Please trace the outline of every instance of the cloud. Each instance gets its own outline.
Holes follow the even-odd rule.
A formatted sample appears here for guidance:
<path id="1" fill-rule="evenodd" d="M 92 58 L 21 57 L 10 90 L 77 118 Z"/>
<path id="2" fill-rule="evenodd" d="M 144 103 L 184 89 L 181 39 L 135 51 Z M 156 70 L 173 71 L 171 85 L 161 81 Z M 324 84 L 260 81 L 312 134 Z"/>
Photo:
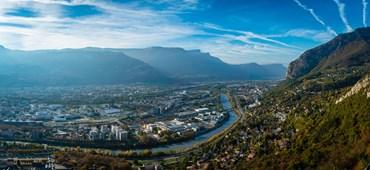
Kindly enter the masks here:
<path id="1" fill-rule="evenodd" d="M 340 16 L 340 17 L 346 28 L 346 31 L 349 32 L 353 31 L 353 30 L 348 21 L 346 17 L 345 8 L 345 4 L 341 2 L 339 1 L 341 0 L 333 0 L 336 4 L 337 5 Z"/>
<path id="2" fill-rule="evenodd" d="M 235 64 L 255 62 L 265 64 L 278 63 L 289 64 L 289 62 L 298 57 L 303 51 L 285 47 L 280 47 L 272 45 L 255 42 L 248 40 L 244 36 L 240 36 L 228 34 L 224 34 L 222 35 L 216 35 L 212 38 L 206 39 L 192 39 L 191 41 L 185 40 L 182 42 L 177 41 L 168 45 L 174 46 L 178 46 L 180 43 L 182 47 L 189 49 L 198 49 L 199 48 L 203 51 L 210 52 L 214 56 L 218 57 L 225 62 Z M 236 44 L 232 42 L 237 41 L 235 40 L 242 42 Z"/>
<path id="3" fill-rule="evenodd" d="M 143 7 L 139 4 L 115 3 L 111 1 L 77 0 L 4 0 L 0 7 L 0 44 L 13 49 L 23 49 L 27 50 L 42 49 L 79 48 L 90 46 L 116 48 L 141 48 L 153 46 L 176 46 L 188 49 L 198 49 L 209 52 L 227 62 L 234 63 L 245 63 L 249 62 L 270 63 L 287 63 L 299 55 L 302 51 L 299 47 L 276 40 L 272 37 L 269 37 L 249 31 L 228 29 L 212 24 L 200 24 L 184 22 L 177 14 L 183 10 L 199 10 L 199 2 L 196 0 L 180 0 L 184 5 L 175 4 L 176 7 L 166 7 L 166 10 L 157 10 L 153 8 Z M 69 17 L 66 13 L 66 6 L 73 8 L 80 5 L 87 5 L 96 7 L 101 12 L 97 15 L 90 15 L 82 17 Z M 27 8 L 37 12 L 37 16 L 32 17 L 12 16 L 6 15 L 7 12 L 19 8 Z M 178 0 L 161 0 L 161 3 L 168 5 Z M 195 38 L 198 36 L 205 36 L 209 38 Z M 197 8 L 191 8 L 191 6 L 197 6 Z M 242 42 L 236 44 L 235 41 Z M 211 29 L 215 31 L 208 31 Z"/>
<path id="4" fill-rule="evenodd" d="M 24 35 L 16 37 L 23 41 L 22 46 L 16 46 L 12 42 L 10 48 L 34 49 L 55 48 L 76 48 L 88 46 L 111 47 L 121 48 L 122 47 L 145 47 L 159 44 L 172 39 L 189 36 L 198 32 L 194 27 L 182 23 L 175 17 L 161 14 L 151 10 L 144 9 L 138 10 L 135 8 L 117 4 L 89 1 L 66 1 L 38 0 L 31 4 L 26 1 L 7 1 L 7 6 L 0 10 L 0 22 L 7 23 L 31 25 L 31 28 L 14 28 L 10 26 L 0 26 L 0 33 L 12 33 Z M 80 18 L 70 18 L 66 17 L 62 5 L 93 5 L 103 11 L 104 14 Z M 39 12 L 39 16 L 29 18 L 3 15 L 8 11 L 20 7 L 24 7 L 31 8 Z M 0 43 L 6 44 L 11 39 L 2 39 Z"/>
<path id="5" fill-rule="evenodd" d="M 365 27 L 367 27 L 367 7 L 368 3 L 367 0 L 362 0 L 363 10 L 363 17 L 362 15 L 363 25 Z"/>
<path id="6" fill-rule="evenodd" d="M 307 39 L 319 42 L 321 43 L 326 42 L 334 37 L 333 34 L 330 33 L 326 31 L 315 30 L 309 29 L 293 29 L 286 32 L 287 33 L 279 34 L 265 35 L 265 36 L 270 38 L 283 37 L 294 37 Z"/>
<path id="7" fill-rule="evenodd" d="M 299 49 L 299 47 L 287 44 L 283 42 L 279 41 L 266 37 L 262 35 L 251 32 L 238 30 L 230 29 L 228 29 L 222 28 L 218 26 L 211 24 L 207 23 L 202 25 L 207 28 L 216 30 L 226 32 L 232 33 L 236 34 L 235 33 L 243 35 L 246 39 L 257 39 L 265 41 L 271 43 L 286 47 L 290 48 Z"/>
<path id="8" fill-rule="evenodd" d="M 172 43 L 166 45 L 173 46 L 181 46 L 190 49 L 199 48 L 204 51 L 209 52 L 213 55 L 219 57 L 224 61 L 228 63 L 238 64 L 243 63 L 247 63 L 254 62 L 266 64 L 273 63 L 279 63 L 288 64 L 292 60 L 296 58 L 304 50 L 294 46 L 278 41 L 272 39 L 272 38 L 262 35 L 245 31 L 230 29 L 223 28 L 219 26 L 207 23 L 200 26 L 200 27 L 214 30 L 220 32 L 216 34 L 207 32 L 203 34 L 212 37 L 207 39 L 199 38 L 192 38 L 189 42 L 189 39 L 185 39 L 181 41 L 172 42 Z"/>
<path id="9" fill-rule="evenodd" d="M 174 13 L 187 11 L 190 10 L 195 10 L 205 7 L 197 0 L 143 0 L 145 1 L 152 4 L 156 4 L 163 5 L 167 13 L 168 12 L 174 12 Z"/>
<path id="10" fill-rule="evenodd" d="M 224 38 L 220 37 L 220 38 L 216 39 L 212 42 L 207 43 L 203 45 L 203 48 L 208 51 L 212 54 L 216 54 L 220 56 L 222 60 L 226 62 L 231 63 L 237 64 L 242 62 L 245 63 L 251 62 L 251 61 L 265 64 L 278 63 L 288 64 L 292 60 L 296 58 L 303 51 L 280 47 L 265 45 L 251 45 L 235 44 L 231 43 L 233 38 L 233 37 L 228 38 Z"/>
<path id="11" fill-rule="evenodd" d="M 298 0 L 294 0 L 294 2 L 304 10 L 310 13 L 316 21 L 326 28 L 327 31 L 336 36 L 337 36 L 337 33 L 329 26 L 321 19 L 320 18 L 315 12 L 313 9 L 309 8 L 303 4 Z"/>

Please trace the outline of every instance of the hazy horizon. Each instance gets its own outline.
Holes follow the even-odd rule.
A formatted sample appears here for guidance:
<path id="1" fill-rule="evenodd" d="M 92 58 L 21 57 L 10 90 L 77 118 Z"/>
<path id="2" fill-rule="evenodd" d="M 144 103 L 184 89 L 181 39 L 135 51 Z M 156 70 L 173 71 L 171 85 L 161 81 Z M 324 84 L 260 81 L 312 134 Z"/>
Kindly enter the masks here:
<path id="1" fill-rule="evenodd" d="M 199 49 L 232 64 L 251 63 L 267 64 L 272 63 L 281 63 L 285 65 L 295 59 L 304 51 L 327 41 L 341 33 L 349 32 L 359 27 L 366 27 L 368 15 L 366 1 L 352 3 L 348 0 L 329 0 L 318 3 L 305 0 L 289 0 L 269 2 L 265 0 L 260 1 L 220 0 L 165 0 L 123 1 L 117 0 L 103 1 L 81 0 L 42 0 L 20 1 L 6 0 L 1 2 L 0 13 L 0 44 L 10 49 L 29 50 L 94 47 L 105 48 L 146 48 L 155 46 L 168 47 L 178 47 L 186 49 Z"/>
<path id="2" fill-rule="evenodd" d="M 2 47 L 9 50 L 32 52 L 33 51 L 39 51 L 66 50 L 70 49 L 75 50 L 88 48 L 107 49 L 118 49 L 116 50 L 123 49 L 145 49 L 156 48 L 175 49 L 182 49 L 186 51 L 198 51 L 198 50 L 202 53 L 208 53 L 213 57 L 215 57 L 227 64 L 235 65 L 244 64 L 257 64 L 261 65 L 280 64 L 284 66 L 284 67 L 288 67 L 289 63 L 267 62 L 269 61 L 263 62 L 249 62 L 247 61 L 243 63 L 232 63 L 225 61 L 221 58 L 214 55 L 206 51 L 204 51 L 200 49 L 188 49 L 180 47 L 178 47 L 172 46 L 174 47 L 168 46 L 152 46 L 140 48 L 117 48 L 101 47 L 89 46 L 77 48 L 54 48 L 36 49 L 21 49 L 9 48 L 5 46 L 0 44 L 0 47 Z M 299 57 L 298 55 L 297 58 Z"/>

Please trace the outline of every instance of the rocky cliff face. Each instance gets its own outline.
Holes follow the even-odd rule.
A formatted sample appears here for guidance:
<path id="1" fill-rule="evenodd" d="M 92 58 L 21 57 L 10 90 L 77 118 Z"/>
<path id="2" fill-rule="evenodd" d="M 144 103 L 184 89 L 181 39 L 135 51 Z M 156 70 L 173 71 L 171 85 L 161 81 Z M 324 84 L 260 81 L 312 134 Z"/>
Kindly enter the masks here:
<path id="1" fill-rule="evenodd" d="M 327 43 L 317 47 L 309 50 L 305 52 L 296 60 L 292 62 L 289 66 L 287 74 L 287 79 L 295 79 L 300 77 L 311 72 L 319 71 L 323 69 L 330 68 L 340 68 L 354 66 L 363 65 L 370 62 L 370 27 L 366 28 L 361 28 L 357 29 L 353 32 L 339 35 L 335 38 Z"/>
<path id="2" fill-rule="evenodd" d="M 336 104 L 340 103 L 341 102 L 347 98 L 358 93 L 362 91 L 367 95 L 367 98 L 370 98 L 370 75 L 366 75 L 365 78 L 364 78 L 356 83 L 345 95 L 339 98 L 336 102 Z"/>

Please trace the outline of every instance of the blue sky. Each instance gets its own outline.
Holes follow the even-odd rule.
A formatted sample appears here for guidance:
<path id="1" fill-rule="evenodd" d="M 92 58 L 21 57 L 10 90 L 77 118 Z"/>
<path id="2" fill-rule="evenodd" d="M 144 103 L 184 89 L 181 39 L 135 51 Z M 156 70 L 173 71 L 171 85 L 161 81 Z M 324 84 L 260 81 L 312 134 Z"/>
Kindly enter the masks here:
<path id="1" fill-rule="evenodd" d="M 89 46 L 119 48 L 142 48 L 155 46 L 180 47 L 187 49 L 200 49 L 229 63 L 280 63 L 287 64 L 296 58 L 304 51 L 329 40 L 338 34 L 349 32 L 359 27 L 367 26 L 369 14 L 367 0 L 211 0 L 89 0 L 1 0 L 0 5 L 0 43 L 8 48 L 29 50 L 40 49 L 80 48 Z"/>

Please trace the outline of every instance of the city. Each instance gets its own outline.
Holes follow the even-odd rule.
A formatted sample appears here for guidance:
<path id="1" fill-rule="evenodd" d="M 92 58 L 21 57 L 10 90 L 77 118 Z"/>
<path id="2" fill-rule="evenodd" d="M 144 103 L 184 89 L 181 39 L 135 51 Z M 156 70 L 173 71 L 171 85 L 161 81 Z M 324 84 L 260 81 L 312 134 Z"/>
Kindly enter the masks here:
<path id="1" fill-rule="evenodd" d="M 226 94 L 235 96 L 242 110 L 254 107 L 260 104 L 259 100 L 262 94 L 274 85 L 274 82 L 237 82 L 233 83 L 205 83 L 189 85 L 178 87 L 168 87 L 164 88 L 152 86 L 122 86 L 68 87 L 40 89 L 36 88 L 9 89 L 1 92 L 1 116 L 0 139 L 6 143 L 17 145 L 13 140 L 24 146 L 41 144 L 46 150 L 29 151 L 29 155 L 9 152 L 6 156 L 12 155 L 18 158 L 31 158 L 35 155 L 41 155 L 44 160 L 50 159 L 55 151 L 65 148 L 77 148 L 117 150 L 121 153 L 128 151 L 147 149 L 194 140 L 195 137 L 208 133 L 222 126 L 229 118 L 229 111 L 221 105 L 221 95 Z M 172 152 L 168 148 L 167 152 Z"/>
<path id="2" fill-rule="evenodd" d="M 287 0 L 283 1 L 255 0 L 1 0 L 0 5 L 0 170 L 277 170 L 345 169 L 354 170 L 370 170 L 370 53 L 369 0 Z"/>

